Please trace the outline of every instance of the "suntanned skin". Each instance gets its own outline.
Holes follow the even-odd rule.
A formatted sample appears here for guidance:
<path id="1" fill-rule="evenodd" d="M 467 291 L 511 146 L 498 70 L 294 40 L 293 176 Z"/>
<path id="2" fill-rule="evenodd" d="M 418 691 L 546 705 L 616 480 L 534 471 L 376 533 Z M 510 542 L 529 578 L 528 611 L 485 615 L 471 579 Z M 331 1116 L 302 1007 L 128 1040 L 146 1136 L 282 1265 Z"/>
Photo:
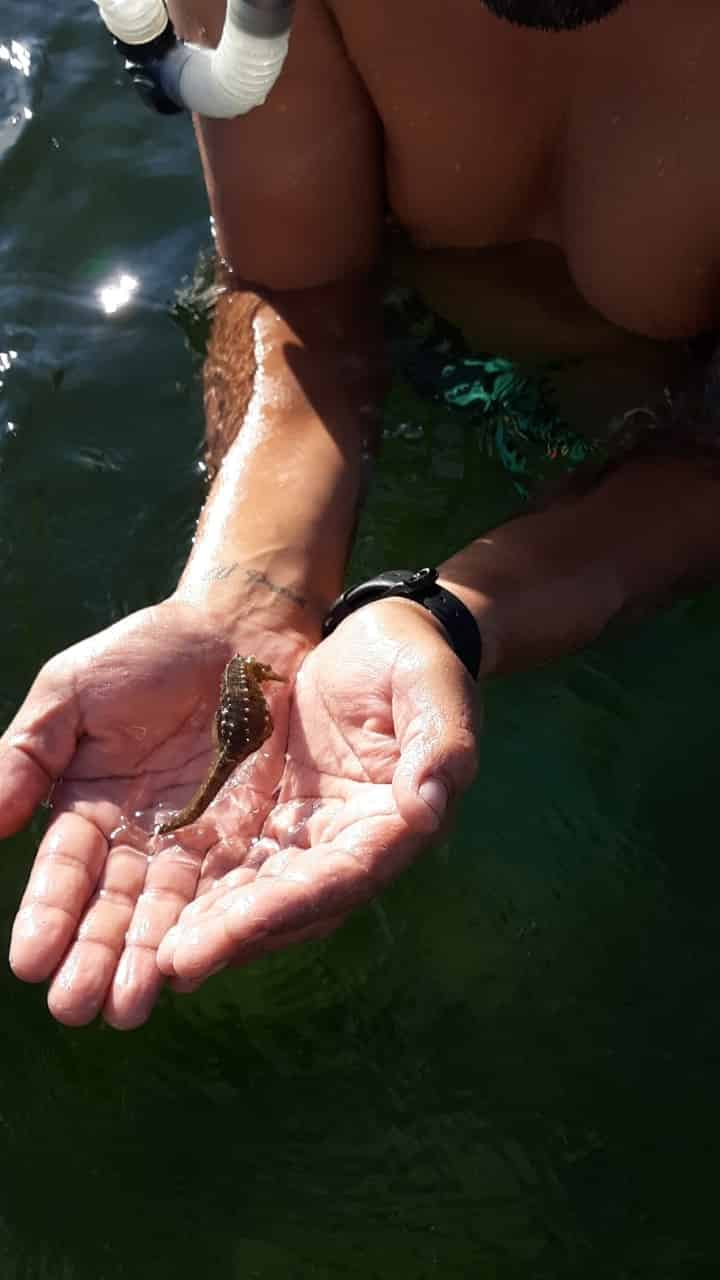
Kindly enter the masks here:
<path id="1" fill-rule="evenodd" d="M 682 385 L 685 341 L 717 323 L 720 183 L 710 163 L 719 92 L 712 50 L 720 38 L 720 11 L 707 0 L 680 6 L 672 0 L 628 0 L 603 21 L 565 33 L 531 30 L 503 21 L 478 0 L 398 1 L 299 0 L 286 68 L 265 106 L 242 120 L 200 122 L 198 133 L 220 248 L 234 272 L 237 290 L 269 334 L 293 315 L 303 360 L 285 342 L 277 360 L 287 362 L 287 385 L 334 378 L 339 360 L 354 356 L 369 369 L 377 355 L 366 281 L 383 256 L 386 208 L 402 229 L 401 271 L 415 280 L 449 317 L 487 348 L 545 357 L 569 352 L 591 356 L 571 391 L 578 426 L 597 429 L 598 421 L 654 399 L 668 382 Z M 593 636 L 617 610 L 670 589 L 679 578 L 711 575 L 715 565 L 715 475 L 706 463 L 635 463 L 628 528 L 615 521 L 615 486 L 629 481 L 607 480 L 601 498 L 572 512 L 571 566 L 562 567 L 564 607 L 555 608 L 552 641 L 533 629 L 531 644 L 509 633 L 522 626 L 524 591 L 530 598 L 560 570 L 556 511 L 494 535 L 489 567 L 487 542 L 453 558 L 450 573 L 484 622 L 486 670 L 542 659 Z M 250 330 L 228 323 L 221 310 L 208 363 L 208 423 L 217 461 L 235 435 L 241 416 L 215 413 L 218 364 L 225 369 L 226 405 L 245 403 L 254 377 L 247 364 Z M 326 583 L 340 583 L 351 526 L 346 506 L 332 539 L 317 540 L 316 568 L 293 566 L 304 592 L 323 564 Z M 221 25 L 222 4 L 187 2 L 173 11 L 181 32 L 190 38 L 216 40 Z M 663 503 L 673 489 L 673 513 L 686 534 L 701 519 L 702 531 L 678 538 L 674 523 L 653 521 L 654 550 L 648 561 L 646 521 L 655 509 L 656 475 Z M 272 427 L 266 473 L 251 465 L 252 475 L 267 486 L 288 434 L 266 399 Z M 306 312 L 320 295 L 323 320 L 336 336 L 324 349 L 310 334 Z M 493 602 L 468 593 L 476 571 L 493 582 Z M 309 436 L 332 430 L 332 416 L 320 414 Z M 349 315 L 369 316 L 363 334 L 350 332 Z M 505 639 L 503 585 L 507 574 L 512 584 Z M 516 540 L 530 539 L 519 580 Z M 588 592 L 588 556 L 592 556 L 595 590 Z M 312 523 L 310 504 L 294 519 Z M 670 485 L 657 472 L 673 465 Z M 213 494 L 203 517 L 212 526 Z M 505 538 L 514 544 L 505 566 Z"/>
<path id="2" fill-rule="evenodd" d="M 12 937 L 11 965 L 25 981 L 50 981 L 49 1008 L 61 1022 L 80 1025 L 99 1012 L 116 1027 L 134 1027 L 148 1017 L 165 976 L 186 991 L 221 967 L 329 931 L 415 857 L 476 768 L 477 692 L 434 617 L 413 602 L 391 599 L 360 608 L 319 645 L 322 614 L 342 584 L 382 396 L 384 360 L 378 283 L 388 264 L 386 214 L 401 228 L 396 264 L 486 348 L 542 356 L 568 352 L 590 355 L 572 392 L 582 427 L 616 370 L 613 412 L 634 408 L 683 376 L 686 340 L 718 325 L 719 179 L 715 163 L 720 15 L 714 0 L 628 0 L 600 23 L 564 34 L 522 29 L 470 0 L 298 0 L 288 62 L 266 105 L 235 121 L 200 121 L 198 135 L 220 250 L 232 269 L 232 287 L 219 304 L 206 369 L 208 445 L 215 476 L 181 582 L 169 598 L 57 656 L 41 672 L 0 744 L 0 836 L 18 830 L 56 781 L 51 823 L 38 851 Z M 478 539 L 441 564 L 441 579 L 471 608 L 483 636 L 482 675 L 542 662 L 592 640 L 612 618 L 663 598 L 685 581 L 714 579 L 720 565 L 720 479 L 716 460 L 668 439 L 664 453 L 630 456 L 586 488 L 489 532 L 478 500 Z M 276 730 L 232 795 L 207 809 L 203 826 L 152 850 L 126 815 L 182 806 L 203 775 L 220 671 L 235 652 L 255 654 L 288 680 L 270 695 Z M 171 12 L 182 36 L 215 42 L 225 0 L 178 0 Z M 531 13 L 531 0 L 492 0 L 496 10 Z M 542 0 L 544 12 L 561 12 L 564 0 Z"/>
<path id="3" fill-rule="evenodd" d="M 384 126 L 386 187 L 392 210 L 418 246 L 434 249 L 466 249 L 539 240 L 560 249 L 579 295 L 606 320 L 651 338 L 686 338 L 716 322 L 720 185 L 712 178 L 710 160 L 719 105 L 714 53 L 720 33 L 720 14 L 709 0 L 681 5 L 674 0 L 630 0 L 604 21 L 567 34 L 527 31 L 497 19 L 477 0 L 353 4 L 353 0 L 335 0 L 332 6 L 345 42 Z"/>
<path id="4" fill-rule="evenodd" d="M 382 196 L 418 248 L 463 251 L 539 240 L 561 251 L 580 296 L 605 320 L 656 340 L 686 338 L 716 323 L 720 187 L 711 162 L 719 106 L 715 54 L 720 36 L 720 14 L 711 0 L 628 0 L 613 16 L 579 31 L 552 33 L 524 30 L 494 17 L 479 0 L 399 0 L 395 3 L 299 0 L 290 58 L 267 106 L 242 122 L 203 122 L 202 131 L 224 250 L 241 277 L 282 288 L 324 283 L 372 262 L 377 250 Z M 203 22 L 211 40 L 217 31 L 220 6 L 206 4 Z M 268 206 L 272 196 L 286 232 L 279 237 Z M 198 23 L 183 23 L 196 36 Z"/>
<path id="5" fill-rule="evenodd" d="M 201 122 L 199 135 L 221 250 L 232 265 L 239 296 L 257 306 L 251 330 L 220 315 L 208 362 L 209 424 L 217 458 L 227 449 L 183 583 L 207 608 L 210 596 L 198 587 L 198 568 L 221 549 L 214 528 L 231 534 L 223 552 L 230 555 L 241 524 L 216 519 L 217 487 L 227 472 L 226 503 L 243 514 L 245 554 L 252 542 L 253 492 L 273 494 L 273 466 L 281 469 L 300 423 L 306 444 L 333 436 L 337 427 L 312 396 L 288 428 L 280 404 L 264 391 L 268 352 L 280 386 L 337 389 L 349 367 L 367 388 L 379 363 L 368 280 L 382 254 L 385 204 L 407 233 L 406 262 L 441 286 L 445 309 L 468 328 L 483 303 L 499 330 L 496 345 L 487 324 L 485 346 L 509 349 L 519 329 L 521 348 L 605 353 L 633 374 L 639 356 L 645 391 L 665 377 L 665 349 L 716 324 L 717 182 L 711 174 L 716 75 L 711 50 L 720 32 L 714 6 L 631 0 L 603 24 L 561 35 L 521 30 L 492 17 L 477 0 L 428 1 L 299 0 L 288 65 L 266 106 L 241 122 Z M 464 600 L 481 627 L 485 675 L 541 662 L 589 642 L 617 614 L 657 601 L 685 580 L 715 577 L 720 563 L 720 482 L 714 462 L 667 455 L 631 458 L 589 489 L 483 535 L 441 565 L 441 580 Z M 380 727 L 374 695 L 387 697 L 396 728 L 414 726 L 393 773 L 393 797 L 408 839 L 440 822 L 448 800 L 473 778 L 476 725 L 466 675 L 438 636 L 435 620 L 413 602 L 390 600 L 361 608 L 310 654 L 299 670 L 294 704 L 303 742 L 338 692 L 348 720 L 343 736 L 354 754 L 340 766 L 332 749 L 324 767 L 351 777 L 358 759 L 371 771 Z M 158 966 L 172 980 L 199 983 L 220 964 L 246 959 L 305 935 L 303 927 L 329 928 L 412 855 L 388 817 L 377 817 L 377 842 L 364 860 L 362 840 L 341 863 L 300 849 L 272 886 L 223 887 L 186 911 L 158 946 Z M 293 587 L 317 598 L 314 582 L 340 582 L 352 525 L 351 511 L 333 506 L 321 532 L 302 494 L 310 469 L 299 464 L 292 527 L 305 529 L 293 570 Z M 228 430 L 212 398 L 220 364 L 240 403 L 250 394 L 248 417 Z M 325 491 L 358 476 L 357 440 L 367 432 L 343 416 L 344 453 Z M 265 413 L 265 455 L 244 451 L 240 487 L 231 480 L 254 405 Z M 498 260 L 517 285 L 503 317 L 483 281 L 501 278 Z M 291 767 L 296 741 L 291 727 L 285 793 L 308 795 L 306 777 Z M 422 708 L 393 681 L 407 664 L 425 691 Z M 211 38 L 217 35 L 219 12 L 210 5 L 204 17 Z M 329 730 L 321 725 L 314 760 L 321 766 Z M 254 336 L 254 372 L 232 352 L 245 353 Z M 628 408 L 637 404 L 632 375 L 624 387 Z M 282 527 L 282 503 L 269 499 Z M 325 329 L 316 330 L 319 299 Z"/>

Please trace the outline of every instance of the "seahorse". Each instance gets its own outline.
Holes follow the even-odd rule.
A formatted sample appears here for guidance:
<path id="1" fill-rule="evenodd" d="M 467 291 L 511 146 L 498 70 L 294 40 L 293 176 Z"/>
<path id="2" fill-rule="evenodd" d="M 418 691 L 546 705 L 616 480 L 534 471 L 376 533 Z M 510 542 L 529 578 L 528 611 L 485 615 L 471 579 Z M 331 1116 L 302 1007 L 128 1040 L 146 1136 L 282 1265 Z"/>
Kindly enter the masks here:
<path id="1" fill-rule="evenodd" d="M 187 805 L 172 818 L 156 827 L 156 835 L 168 834 L 197 820 L 216 796 L 236 766 L 256 751 L 273 733 L 273 721 L 261 686 L 263 681 L 284 681 L 284 677 L 277 675 L 270 666 L 251 656 L 247 657 L 237 654 L 227 664 L 222 677 L 220 699 L 214 722 L 214 738 L 217 749 L 215 757 L 207 776 Z"/>

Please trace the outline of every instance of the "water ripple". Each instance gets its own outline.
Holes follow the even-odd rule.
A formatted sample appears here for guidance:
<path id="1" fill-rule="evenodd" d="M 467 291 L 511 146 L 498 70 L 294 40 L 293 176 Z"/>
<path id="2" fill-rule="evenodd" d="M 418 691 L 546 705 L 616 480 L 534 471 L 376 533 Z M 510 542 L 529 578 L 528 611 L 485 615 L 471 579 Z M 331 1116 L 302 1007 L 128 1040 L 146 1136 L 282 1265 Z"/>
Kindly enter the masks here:
<path id="1" fill-rule="evenodd" d="M 33 102 L 34 70 L 38 57 L 39 46 L 37 41 L 0 37 L 0 163 L 19 140 L 33 116 Z"/>

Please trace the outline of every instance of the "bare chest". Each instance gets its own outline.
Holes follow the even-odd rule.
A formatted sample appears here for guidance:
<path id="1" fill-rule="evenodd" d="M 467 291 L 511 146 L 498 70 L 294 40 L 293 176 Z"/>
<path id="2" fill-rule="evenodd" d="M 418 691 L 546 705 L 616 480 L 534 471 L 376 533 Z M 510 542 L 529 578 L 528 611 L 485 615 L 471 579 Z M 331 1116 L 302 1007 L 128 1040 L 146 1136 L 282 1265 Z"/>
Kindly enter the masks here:
<path id="1" fill-rule="evenodd" d="M 335 0 L 333 7 L 349 51 L 378 112 L 384 132 L 387 193 L 392 212 L 421 248 L 474 248 L 538 239 L 561 248 L 578 291 L 603 317 L 626 328 L 659 338 L 686 337 L 716 323 L 718 236 L 720 225 L 720 171 L 712 162 L 720 124 L 720 84 L 711 50 L 720 47 L 720 18 L 704 0 L 692 1 L 697 13 L 671 30 L 657 30 L 667 10 L 668 21 L 679 22 L 666 0 L 630 0 L 618 16 L 584 32 L 559 36 L 523 31 L 495 19 L 475 0 L 402 2 Z"/>

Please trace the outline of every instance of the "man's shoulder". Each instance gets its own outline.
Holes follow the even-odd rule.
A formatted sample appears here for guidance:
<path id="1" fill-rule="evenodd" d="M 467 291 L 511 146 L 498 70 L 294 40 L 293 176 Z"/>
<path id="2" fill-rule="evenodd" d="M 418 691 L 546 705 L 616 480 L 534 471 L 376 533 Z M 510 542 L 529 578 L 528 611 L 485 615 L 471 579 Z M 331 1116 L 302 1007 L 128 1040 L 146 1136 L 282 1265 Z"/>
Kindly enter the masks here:
<path id="1" fill-rule="evenodd" d="M 222 251 L 240 278 L 280 290 L 318 286 L 363 270 L 376 259 L 382 220 L 382 168 L 374 116 L 363 87 L 349 61 L 340 34 L 324 0 L 298 0 L 285 67 L 264 106 L 232 121 L 199 121 L 206 177 Z"/>

